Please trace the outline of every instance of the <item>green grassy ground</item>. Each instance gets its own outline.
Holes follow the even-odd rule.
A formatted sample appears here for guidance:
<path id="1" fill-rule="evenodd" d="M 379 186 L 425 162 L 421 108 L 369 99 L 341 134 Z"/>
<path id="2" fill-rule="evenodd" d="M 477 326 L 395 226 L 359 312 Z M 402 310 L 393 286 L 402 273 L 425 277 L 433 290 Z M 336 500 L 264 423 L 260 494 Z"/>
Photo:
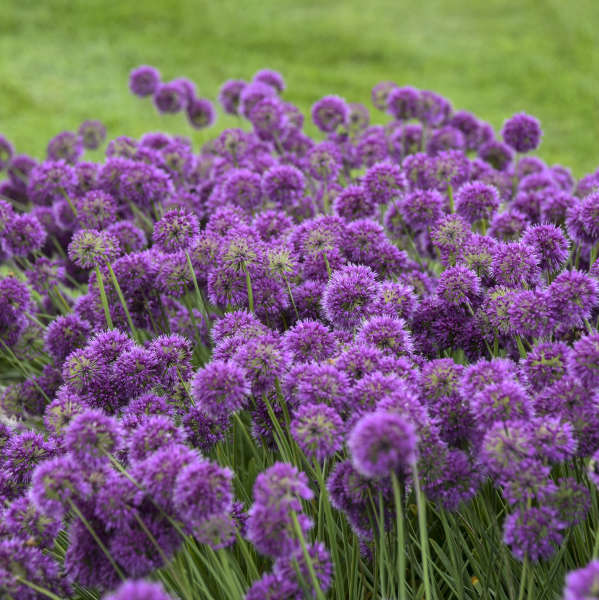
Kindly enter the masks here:
<path id="1" fill-rule="evenodd" d="M 470 109 L 497 127 L 513 112 L 524 110 L 540 117 L 546 134 L 539 154 L 550 161 L 566 164 L 579 176 L 599 166 L 599 45 L 596 30 L 599 20 L 599 3 L 594 0 L 369 0 L 300 0 L 147 0 L 136 2 L 111 0 L 3 0 L 0 10 L 0 131 L 13 140 L 20 151 L 42 156 L 48 138 L 63 130 L 75 128 L 85 118 L 101 118 L 112 136 L 126 134 L 135 136 L 152 129 L 186 132 L 183 116 L 159 117 L 149 102 L 142 102 L 127 93 L 128 70 L 142 62 L 157 65 L 166 78 L 183 75 L 196 79 L 204 96 L 215 98 L 220 84 L 229 77 L 249 78 L 259 68 L 268 66 L 283 71 L 289 86 L 286 98 L 306 110 L 320 95 L 335 92 L 353 101 L 368 102 L 371 86 L 383 78 L 437 91 L 449 97 L 456 107 Z M 221 117 L 219 127 L 232 124 Z"/>

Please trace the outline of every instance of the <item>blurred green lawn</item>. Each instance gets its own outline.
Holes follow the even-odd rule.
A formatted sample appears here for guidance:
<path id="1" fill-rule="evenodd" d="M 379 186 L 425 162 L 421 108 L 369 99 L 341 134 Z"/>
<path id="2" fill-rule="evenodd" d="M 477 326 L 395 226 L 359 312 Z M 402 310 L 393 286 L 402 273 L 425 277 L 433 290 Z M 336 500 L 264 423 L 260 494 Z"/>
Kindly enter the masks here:
<path id="1" fill-rule="evenodd" d="M 188 134 L 183 115 L 158 117 L 150 101 L 142 101 L 128 94 L 127 73 L 141 62 L 158 66 L 164 77 L 187 76 L 197 81 L 202 95 L 214 99 L 222 82 L 228 78 L 250 78 L 258 68 L 269 67 L 282 71 L 288 83 L 285 97 L 305 110 L 318 98 L 331 92 L 369 104 L 370 88 L 382 79 L 434 90 L 452 99 L 454 106 L 471 110 L 497 127 L 514 112 L 524 110 L 541 119 L 545 134 L 540 153 L 546 160 L 569 165 L 578 176 L 599 166 L 599 2 L 595 0 L 348 0 L 333 2 L 325 0 L 162 0 L 3 0 L 0 4 L 0 131 L 11 139 L 20 151 L 42 156 L 48 139 L 62 130 L 76 128 L 83 119 L 100 118 L 112 135 L 139 135 L 144 131 L 160 129 Z M 219 116 L 218 127 L 231 126 L 235 122 Z M 193 134 L 198 142 L 208 134 Z"/>

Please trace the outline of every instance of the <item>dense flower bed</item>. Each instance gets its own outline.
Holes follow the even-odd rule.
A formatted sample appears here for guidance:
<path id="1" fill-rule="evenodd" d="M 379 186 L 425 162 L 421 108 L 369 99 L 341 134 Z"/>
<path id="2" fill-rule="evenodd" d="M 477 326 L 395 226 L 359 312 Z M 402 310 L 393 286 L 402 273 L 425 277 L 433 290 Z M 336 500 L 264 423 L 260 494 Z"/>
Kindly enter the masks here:
<path id="1" fill-rule="evenodd" d="M 527 155 L 541 144 L 540 122 L 523 112 L 507 119 L 499 136 L 485 123 L 435 93 L 384 82 L 373 87 L 372 103 L 387 116 L 385 125 L 371 125 L 369 109 L 330 94 L 313 104 L 311 115 L 322 142 L 303 133 L 303 114 L 285 100 L 282 75 L 263 69 L 250 81 L 228 81 L 220 90 L 219 103 L 246 128 L 225 129 L 195 152 L 190 139 L 156 133 L 110 140 L 102 164 L 81 160 L 85 150 L 101 148 L 107 133 L 101 123 L 92 120 L 51 140 L 43 163 L 18 153 L 0 136 L 0 256 L 0 405 L 0 586 L 3 598 L 217 599 L 434 598 L 596 598 L 599 588 L 599 471 L 595 467 L 599 442 L 599 170 L 576 181 L 568 169 Z M 131 72 L 130 89 L 165 113 L 185 112 L 191 126 L 199 130 L 214 123 L 215 109 L 186 78 L 163 83 L 157 70 L 144 66 Z"/>

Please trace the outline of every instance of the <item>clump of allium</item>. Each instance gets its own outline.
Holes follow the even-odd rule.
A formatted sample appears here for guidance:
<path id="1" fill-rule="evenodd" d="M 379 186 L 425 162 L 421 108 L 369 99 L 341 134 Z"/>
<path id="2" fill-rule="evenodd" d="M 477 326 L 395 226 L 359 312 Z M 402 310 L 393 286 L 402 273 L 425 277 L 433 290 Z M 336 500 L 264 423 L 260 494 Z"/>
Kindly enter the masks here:
<path id="1" fill-rule="evenodd" d="M 503 138 L 506 143 L 517 152 L 521 153 L 525 153 L 535 149 L 539 146 L 542 133 L 539 120 L 525 113 L 519 113 L 507 120 L 504 125 L 501 132 Z"/>
<path id="2" fill-rule="evenodd" d="M 76 162 L 83 152 L 83 146 L 80 137 L 74 132 L 66 131 L 59 134 L 50 140 L 47 147 L 47 159 L 53 161 L 64 160 L 71 164 Z"/>
<path id="3" fill-rule="evenodd" d="M 356 335 L 355 342 L 375 346 L 387 354 L 394 356 L 410 355 L 413 351 L 413 345 L 410 334 L 405 328 L 405 321 L 397 317 L 384 315 L 371 317 L 364 321 L 361 326 Z"/>
<path id="4" fill-rule="evenodd" d="M 401 477 L 410 471 L 416 459 L 417 438 L 414 427 L 411 423 L 398 414 L 386 412 L 376 412 L 365 415 L 358 421 L 349 435 L 348 440 L 348 447 L 352 456 L 352 462 L 357 471 L 367 477 L 388 477 L 393 474 Z"/>
<path id="5" fill-rule="evenodd" d="M 132 93 L 138 96 L 143 97 L 153 95 L 156 91 L 160 83 L 161 77 L 159 71 L 153 67 L 145 65 L 141 65 L 131 71 L 129 78 L 129 86 Z"/>
<path id="6" fill-rule="evenodd" d="M 323 361 L 333 356 L 336 348 L 336 344 L 335 337 L 327 327 L 318 321 L 308 320 L 300 320 L 284 334 L 282 341 L 282 347 L 290 353 L 295 361 L 300 362 Z"/>
<path id="7" fill-rule="evenodd" d="M 378 314 L 392 316 L 405 319 L 410 320 L 414 312 L 417 302 L 416 295 L 412 286 L 404 284 L 400 282 L 384 281 L 379 286 L 378 293 L 374 303 L 374 312 Z"/>
<path id="8" fill-rule="evenodd" d="M 260 207 L 262 200 L 262 189 L 260 176 L 256 173 L 248 169 L 233 169 L 228 172 L 222 185 L 222 197 L 225 202 L 228 202 L 240 207 L 249 213 L 252 213 Z"/>
<path id="9" fill-rule="evenodd" d="M 358 265 L 348 265 L 333 273 L 326 287 L 322 297 L 322 306 L 328 320 L 334 325 L 343 329 L 354 329 L 370 312 L 377 293 L 377 284 L 375 274 L 369 267 Z"/>
<path id="10" fill-rule="evenodd" d="M 68 247 L 68 256 L 76 265 L 82 268 L 87 269 L 103 265 L 116 259 L 120 253 L 120 247 L 117 237 L 106 231 L 100 231 L 93 229 L 84 229 L 75 233 Z"/>
<path id="11" fill-rule="evenodd" d="M 335 410 L 325 404 L 307 404 L 300 407 L 294 414 L 290 428 L 293 437 L 308 458 L 315 459 L 320 462 L 334 455 L 342 446 L 343 422 Z"/>
<path id="12" fill-rule="evenodd" d="M 68 314 L 57 318 L 49 324 L 45 336 L 45 348 L 58 364 L 62 363 L 64 360 L 74 349 L 83 347 L 87 343 L 88 337 L 91 331 L 91 327 L 89 323 L 81 319 L 76 314 Z"/>
<path id="13" fill-rule="evenodd" d="M 160 220 L 155 223 L 152 238 L 155 246 L 162 251 L 167 252 L 176 252 L 188 248 L 199 232 L 199 223 L 197 217 L 193 214 L 182 209 L 174 209 L 166 212 Z"/>
<path id="14" fill-rule="evenodd" d="M 179 112 L 186 107 L 187 101 L 187 93 L 184 87 L 178 81 L 172 81 L 168 83 L 159 83 L 153 95 L 154 104 L 160 113 L 171 114 Z"/>
<path id="15" fill-rule="evenodd" d="M 535 345 L 528 353 L 521 365 L 527 384 L 535 391 L 539 391 L 560 379 L 566 374 L 566 358 L 569 351 L 567 345 L 561 342 L 543 342 Z"/>
<path id="16" fill-rule="evenodd" d="M 340 125 L 346 125 L 349 118 L 349 108 L 345 100 L 337 96 L 330 95 L 324 97 L 313 105 L 311 111 L 313 121 L 320 130 L 326 133 L 334 132 Z"/>
<path id="17" fill-rule="evenodd" d="M 475 223 L 482 220 L 490 220 L 499 207 L 499 195 L 497 189 L 493 186 L 477 181 L 472 181 L 461 186 L 456 194 L 456 212 L 470 223 Z"/>
<path id="18" fill-rule="evenodd" d="M 333 209 L 335 214 L 347 221 L 370 217 L 374 214 L 376 206 L 370 194 L 367 193 L 363 186 L 359 185 L 349 185 L 338 193 L 333 201 Z"/>
<path id="19" fill-rule="evenodd" d="M 227 80 L 221 87 L 218 97 L 219 102 L 226 114 L 237 115 L 239 106 L 241 92 L 248 83 L 243 80 Z"/>
<path id="20" fill-rule="evenodd" d="M 386 104 L 388 112 L 396 119 L 400 121 L 409 120 L 416 117 L 418 111 L 420 94 L 418 89 L 408 86 L 402 87 L 394 87 L 388 94 L 386 98 Z"/>
<path id="21" fill-rule="evenodd" d="M 460 215 L 450 215 L 440 220 L 432 231 L 431 236 L 432 243 L 439 249 L 441 255 L 441 259 L 444 264 L 454 265 L 456 260 L 460 255 L 464 244 L 473 235 L 469 225 Z"/>
<path id="22" fill-rule="evenodd" d="M 552 224 L 539 224 L 532 226 L 523 233 L 522 242 L 532 247 L 540 260 L 540 268 L 545 271 L 554 272 L 560 270 L 565 263 L 568 257 L 569 244 L 568 241 L 560 228 Z"/>

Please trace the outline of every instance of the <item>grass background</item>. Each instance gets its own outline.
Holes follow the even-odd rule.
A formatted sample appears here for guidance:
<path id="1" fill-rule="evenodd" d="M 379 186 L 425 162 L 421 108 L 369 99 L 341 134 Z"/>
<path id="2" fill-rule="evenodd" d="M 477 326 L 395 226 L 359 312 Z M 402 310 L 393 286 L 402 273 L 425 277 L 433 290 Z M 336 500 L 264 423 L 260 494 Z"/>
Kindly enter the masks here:
<path id="1" fill-rule="evenodd" d="M 524 110 L 541 119 L 545 134 L 539 154 L 548 161 L 567 164 L 579 176 L 599 166 L 599 3 L 594 0 L 464 0 L 241 0 L 142 0 L 3 0 L 0 11 L 0 131 L 12 140 L 19 151 L 43 156 L 48 139 L 64 129 L 75 129 L 84 118 L 99 118 L 107 125 L 109 136 L 132 135 L 159 129 L 189 134 L 183 115 L 160 117 L 149 102 L 130 96 L 127 85 L 128 70 L 141 63 L 157 65 L 166 79 L 185 75 L 197 81 L 201 95 L 214 99 L 222 82 L 228 78 L 250 78 L 258 68 L 269 67 L 282 71 L 288 83 L 287 99 L 306 111 L 317 98 L 332 92 L 369 105 L 371 86 L 384 79 L 434 90 L 450 98 L 456 107 L 471 110 L 497 128 L 514 112 Z M 220 115 L 217 128 L 236 123 Z M 204 134 L 194 134 L 199 142 Z"/>

